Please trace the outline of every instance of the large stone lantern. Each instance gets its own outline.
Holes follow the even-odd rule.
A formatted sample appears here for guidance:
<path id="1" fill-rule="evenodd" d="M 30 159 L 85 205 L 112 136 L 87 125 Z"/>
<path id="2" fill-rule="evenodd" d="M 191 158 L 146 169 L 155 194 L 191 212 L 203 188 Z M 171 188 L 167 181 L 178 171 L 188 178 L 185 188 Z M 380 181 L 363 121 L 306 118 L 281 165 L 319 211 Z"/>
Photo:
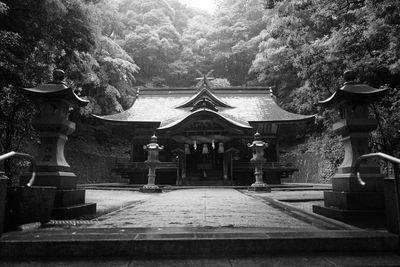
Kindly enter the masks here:
<path id="1" fill-rule="evenodd" d="M 268 143 L 261 141 L 261 136 L 257 131 L 254 136 L 254 141 L 250 144 L 247 146 L 253 150 L 253 156 L 250 160 L 253 165 L 254 165 L 255 169 L 255 183 L 252 184 L 248 189 L 252 191 L 265 191 L 270 192 L 271 190 L 269 186 L 263 181 L 263 165 L 266 160 L 264 157 L 264 149 L 268 147 Z"/>
<path id="2" fill-rule="evenodd" d="M 332 179 L 332 192 L 324 192 L 324 207 L 318 206 L 313 207 L 313 212 L 336 219 L 361 225 L 363 225 L 368 221 L 374 221 L 384 218 L 383 176 L 380 172 L 379 166 L 373 161 L 365 162 L 359 169 L 362 179 L 366 182 L 365 185 L 361 184 L 355 172 L 355 166 L 357 158 L 362 155 L 370 152 L 369 144 L 370 142 L 370 132 L 376 129 L 377 124 L 376 119 L 371 116 L 369 106 L 372 102 L 380 99 L 387 93 L 387 89 L 377 89 L 364 84 L 355 84 L 355 75 L 350 71 L 346 71 L 344 77 L 345 81 L 344 86 L 338 90 L 330 97 L 319 104 L 325 107 L 334 107 L 338 109 L 340 114 L 340 120 L 333 125 L 333 130 L 340 135 L 345 151 L 344 159 Z"/>
<path id="3" fill-rule="evenodd" d="M 75 131 L 75 123 L 69 120 L 69 112 L 72 107 L 81 107 L 87 105 L 89 101 L 83 99 L 76 95 L 73 90 L 64 83 L 65 73 L 61 70 L 56 69 L 53 73 L 53 81 L 49 83 L 40 85 L 34 88 L 22 88 L 23 92 L 34 102 L 39 109 L 38 115 L 34 118 L 33 123 L 34 128 L 39 132 L 40 142 L 39 154 L 37 158 L 36 175 L 35 185 L 42 186 L 52 186 L 57 187 L 56 197 L 53 214 L 53 218 L 66 219 L 96 212 L 96 203 L 85 204 L 85 190 L 76 189 L 77 179 L 70 166 L 67 162 L 64 155 L 64 146 L 67 140 L 67 136 Z M 21 183 L 26 184 L 26 179 L 30 179 L 30 175 L 21 177 Z"/>
<path id="4" fill-rule="evenodd" d="M 154 134 L 150 139 L 150 143 L 144 146 L 143 149 L 148 151 L 148 157 L 145 162 L 148 166 L 148 181 L 147 185 L 144 185 L 140 190 L 141 192 L 158 193 L 162 191 L 157 185 L 155 185 L 156 172 L 156 168 L 160 165 L 159 156 L 159 151 L 164 150 L 163 146 L 159 146 L 157 142 L 157 138 Z"/>

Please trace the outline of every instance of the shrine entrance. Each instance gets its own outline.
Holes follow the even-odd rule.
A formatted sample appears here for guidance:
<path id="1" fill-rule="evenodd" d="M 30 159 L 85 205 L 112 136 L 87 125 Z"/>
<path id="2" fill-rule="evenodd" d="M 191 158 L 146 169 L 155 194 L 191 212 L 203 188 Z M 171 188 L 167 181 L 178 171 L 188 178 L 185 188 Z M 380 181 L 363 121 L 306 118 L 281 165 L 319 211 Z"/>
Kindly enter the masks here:
<path id="1" fill-rule="evenodd" d="M 211 180 L 223 180 L 223 160 L 224 156 L 223 153 L 218 153 L 217 147 L 208 147 L 208 144 L 204 144 L 199 146 L 196 150 L 193 150 L 190 154 L 186 156 L 186 171 L 188 180 L 200 180 L 204 181 Z"/>
<path id="2" fill-rule="evenodd" d="M 229 185 L 232 183 L 232 140 L 237 139 L 246 134 L 245 132 L 253 130 L 250 126 L 242 125 L 226 118 L 213 111 L 201 109 L 196 111 L 177 123 L 159 128 L 161 135 L 170 136 L 171 139 L 176 142 L 176 148 L 171 152 L 175 152 L 178 156 L 181 175 L 182 179 L 181 183 L 186 185 L 201 186 L 206 186 Z"/>

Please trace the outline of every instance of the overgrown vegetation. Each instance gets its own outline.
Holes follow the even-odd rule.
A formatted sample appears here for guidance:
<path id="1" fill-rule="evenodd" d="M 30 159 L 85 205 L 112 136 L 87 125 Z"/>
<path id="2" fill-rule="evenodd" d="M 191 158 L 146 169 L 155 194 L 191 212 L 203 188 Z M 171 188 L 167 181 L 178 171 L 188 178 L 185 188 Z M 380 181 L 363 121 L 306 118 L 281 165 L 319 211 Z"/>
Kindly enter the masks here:
<path id="1" fill-rule="evenodd" d="M 393 0 L 217 0 L 218 10 L 212 15 L 188 7 L 174 0 L 0 0 L 0 69 L 1 107 L 0 111 L 1 153 L 13 148 L 19 141 L 13 139 L 12 146 L 6 144 L 11 136 L 31 137 L 31 130 L 21 122 L 29 122 L 31 108 L 17 103 L 27 103 L 14 88 L 32 86 L 49 80 L 53 69 L 57 67 L 65 70 L 71 85 L 92 103 L 80 111 L 80 117 L 92 113 L 104 115 L 119 112 L 129 107 L 135 98 L 135 86 L 195 86 L 199 70 L 205 74 L 212 68 L 221 85 L 260 85 L 272 87 L 279 103 L 285 108 L 301 114 L 318 114 L 316 133 L 298 151 L 318 152 L 332 166 L 323 170 L 330 170 L 319 175 L 324 179 L 328 178 L 340 160 L 343 152 L 337 145 L 338 140 L 329 130 L 333 111 L 319 109 L 316 103 L 331 94 L 343 84 L 342 74 L 345 69 L 353 69 L 358 73 L 359 81 L 378 87 L 384 86 L 390 88 L 390 95 L 376 106 L 391 152 L 396 155 L 400 149 L 399 145 L 400 25 L 400 1 Z M 381 133 L 374 133 L 374 148 L 384 150 Z M 21 129 L 9 127 L 10 116 Z M 21 107 L 15 114 L 11 110 Z"/>

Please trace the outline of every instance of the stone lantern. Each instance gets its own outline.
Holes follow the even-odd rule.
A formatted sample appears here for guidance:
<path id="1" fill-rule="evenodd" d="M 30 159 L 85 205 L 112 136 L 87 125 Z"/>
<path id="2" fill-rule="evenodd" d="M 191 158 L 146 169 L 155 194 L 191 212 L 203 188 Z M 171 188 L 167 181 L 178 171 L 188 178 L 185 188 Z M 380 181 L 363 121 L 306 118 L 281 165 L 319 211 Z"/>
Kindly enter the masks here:
<path id="1" fill-rule="evenodd" d="M 376 129 L 377 124 L 376 119 L 370 116 L 369 106 L 372 102 L 380 99 L 387 93 L 387 89 L 377 89 L 364 84 L 355 84 L 356 77 L 353 72 L 347 71 L 344 75 L 345 82 L 343 87 L 338 90 L 330 97 L 319 104 L 325 107 L 334 107 L 338 109 L 340 114 L 340 120 L 333 125 L 333 130 L 340 135 L 345 151 L 344 159 L 332 179 L 332 191 L 328 192 L 324 192 L 324 207 L 318 206 L 313 207 L 314 212 L 328 217 L 343 221 L 362 225 L 369 221 L 375 221 L 385 218 L 384 213 L 383 176 L 380 172 L 379 166 L 373 161 L 365 162 L 359 169 L 362 180 L 366 181 L 365 185 L 360 183 L 355 172 L 355 166 L 357 158 L 362 155 L 369 153 L 370 132 Z"/>
<path id="2" fill-rule="evenodd" d="M 265 191 L 270 192 L 271 190 L 269 186 L 263 181 L 263 165 L 266 160 L 264 157 L 264 149 L 268 147 L 268 143 L 261 141 L 261 136 L 257 131 L 254 136 L 254 140 L 251 144 L 247 144 L 249 148 L 252 148 L 253 152 L 253 156 L 250 160 L 253 165 L 254 165 L 255 169 L 255 183 L 252 184 L 249 188 L 249 190 L 254 191 Z"/>
<path id="3" fill-rule="evenodd" d="M 60 219 L 67 219 L 96 212 L 96 203 L 85 203 L 85 190 L 76 189 L 77 179 L 70 166 L 67 162 L 64 155 L 64 146 L 67 140 L 67 136 L 75 131 L 75 123 L 69 120 L 69 112 L 72 107 L 81 107 L 87 105 L 89 101 L 83 99 L 76 95 L 73 90 L 64 83 L 65 73 L 61 70 L 56 69 L 53 73 L 53 81 L 49 83 L 40 85 L 34 88 L 22 88 L 23 92 L 34 102 L 39 109 L 38 115 L 34 118 L 33 123 L 34 128 L 39 132 L 40 142 L 39 154 L 37 158 L 36 175 L 35 185 L 40 186 L 53 186 L 57 188 L 56 198 L 53 213 L 53 218 Z M 21 184 L 26 184 L 27 180 L 30 179 L 30 175 L 23 175 L 20 180 Z"/>
<path id="4" fill-rule="evenodd" d="M 161 151 L 164 149 L 163 146 L 159 146 L 157 142 L 157 138 L 154 134 L 151 138 L 150 143 L 144 146 L 143 147 L 144 150 L 147 150 L 148 154 L 147 160 L 145 162 L 148 166 L 149 170 L 148 175 L 148 184 L 143 186 L 140 190 L 141 192 L 154 193 L 158 193 L 162 191 L 157 185 L 155 185 L 156 172 L 156 168 L 160 165 L 159 156 L 159 151 Z"/>

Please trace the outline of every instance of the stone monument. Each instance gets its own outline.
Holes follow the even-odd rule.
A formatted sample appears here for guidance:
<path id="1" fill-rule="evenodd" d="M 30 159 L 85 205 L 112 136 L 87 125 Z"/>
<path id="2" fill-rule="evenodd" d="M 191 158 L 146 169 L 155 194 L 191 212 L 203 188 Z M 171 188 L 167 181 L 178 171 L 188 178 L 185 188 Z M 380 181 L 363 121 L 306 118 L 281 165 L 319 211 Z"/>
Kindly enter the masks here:
<path id="1" fill-rule="evenodd" d="M 85 203 L 85 190 L 76 188 L 77 182 L 77 178 L 71 169 L 64 156 L 64 146 L 67 140 L 67 136 L 75 131 L 75 123 L 69 120 L 69 112 L 72 107 L 79 107 L 87 105 L 89 101 L 83 99 L 76 95 L 73 90 L 64 83 L 65 73 L 61 70 L 56 69 L 53 73 L 53 81 L 49 83 L 40 85 L 34 88 L 22 88 L 23 92 L 34 102 L 39 109 L 39 113 L 33 121 L 33 126 L 39 133 L 41 143 L 37 160 L 35 185 L 40 186 L 53 186 L 57 188 L 56 196 L 53 213 L 53 218 L 58 219 L 68 219 L 96 212 L 96 203 Z M 20 184 L 26 184 L 31 175 L 23 175 L 20 180 Z"/>
<path id="2" fill-rule="evenodd" d="M 369 222 L 380 221 L 384 216 L 383 176 L 380 172 L 380 168 L 374 161 L 370 160 L 361 165 L 359 169 L 361 177 L 365 184 L 361 183 L 355 172 L 356 162 L 359 156 L 369 153 L 370 132 L 376 128 L 377 124 L 376 119 L 370 115 L 369 104 L 382 98 L 386 93 L 386 89 L 377 89 L 364 84 L 356 84 L 354 72 L 348 71 L 344 73 L 345 84 L 330 97 L 319 104 L 325 107 L 334 107 L 338 109 L 340 114 L 340 120 L 333 125 L 333 130 L 340 135 L 345 151 L 344 159 L 332 179 L 332 191 L 328 192 L 324 192 L 324 207 L 318 206 L 313 206 L 313 211 L 318 214 L 335 219 L 360 225 L 364 225 Z"/>
<path id="3" fill-rule="evenodd" d="M 159 146 L 157 142 L 157 138 L 154 134 L 150 139 L 150 143 L 142 147 L 145 151 L 146 149 L 148 153 L 148 157 L 145 162 L 148 166 L 149 171 L 148 172 L 148 181 L 147 185 L 144 185 L 140 190 L 141 192 L 152 193 L 158 193 L 162 192 L 161 188 L 158 187 L 155 183 L 156 173 L 156 169 L 159 164 L 160 166 L 159 155 L 159 151 L 164 150 L 163 146 Z"/>
<path id="4" fill-rule="evenodd" d="M 254 135 L 254 140 L 251 144 L 247 144 L 249 148 L 252 148 L 253 152 L 253 156 L 250 161 L 254 165 L 255 169 L 255 183 L 252 184 L 248 189 L 248 190 L 253 191 L 263 191 L 270 192 L 271 190 L 269 186 L 263 181 L 263 165 L 266 160 L 264 157 L 264 149 L 268 147 L 268 143 L 261 141 L 261 136 L 257 131 Z"/>

